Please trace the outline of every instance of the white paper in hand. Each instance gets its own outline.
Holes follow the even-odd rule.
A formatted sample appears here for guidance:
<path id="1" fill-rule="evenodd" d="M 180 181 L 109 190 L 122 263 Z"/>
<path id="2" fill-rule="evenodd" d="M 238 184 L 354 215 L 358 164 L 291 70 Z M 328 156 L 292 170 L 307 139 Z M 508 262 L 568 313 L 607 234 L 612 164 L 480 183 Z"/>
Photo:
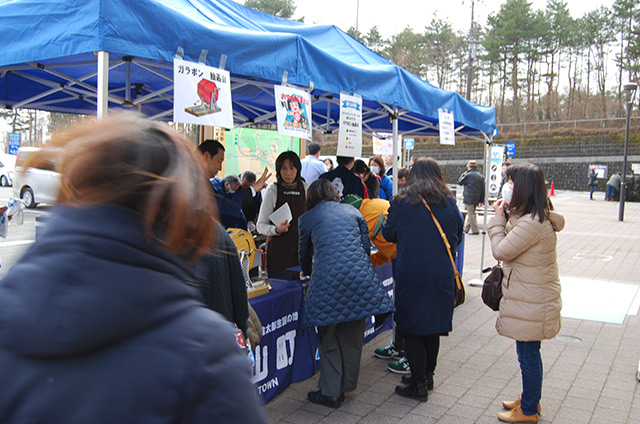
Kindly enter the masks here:
<path id="1" fill-rule="evenodd" d="M 272 223 L 277 226 L 281 224 L 286 220 L 289 224 L 293 218 L 290 207 L 289 207 L 288 203 L 284 203 L 281 207 L 274 211 L 269 217 Z"/>

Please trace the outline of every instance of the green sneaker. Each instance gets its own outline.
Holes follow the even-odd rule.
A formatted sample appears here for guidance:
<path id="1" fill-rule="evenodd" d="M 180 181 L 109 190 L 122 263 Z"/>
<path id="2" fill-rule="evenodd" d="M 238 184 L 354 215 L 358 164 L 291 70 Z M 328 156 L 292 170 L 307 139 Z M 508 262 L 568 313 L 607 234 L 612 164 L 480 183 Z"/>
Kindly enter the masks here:
<path id="1" fill-rule="evenodd" d="M 379 348 L 375 349 L 374 354 L 377 357 L 383 359 L 400 359 L 405 356 L 405 352 L 396 348 L 393 341 L 392 341 L 390 345 L 383 348 Z"/>
<path id="2" fill-rule="evenodd" d="M 392 372 L 400 374 L 410 374 L 411 372 L 409 363 L 406 357 L 404 357 L 397 361 L 395 361 L 389 362 L 388 367 L 388 369 Z"/>

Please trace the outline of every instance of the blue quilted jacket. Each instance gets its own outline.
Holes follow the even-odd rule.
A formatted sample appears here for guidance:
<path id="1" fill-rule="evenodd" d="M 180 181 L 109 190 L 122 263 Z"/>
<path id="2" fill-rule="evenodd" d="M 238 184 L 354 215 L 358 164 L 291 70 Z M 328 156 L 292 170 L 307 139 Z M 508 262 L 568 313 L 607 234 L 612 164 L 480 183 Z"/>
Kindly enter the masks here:
<path id="1" fill-rule="evenodd" d="M 312 276 L 307 291 L 303 313 L 303 327 L 324 326 L 357 320 L 370 316 L 393 311 L 393 303 L 378 278 L 369 258 L 370 248 L 367 224 L 360 212 L 351 205 L 334 202 L 322 202 L 299 218 L 299 257 L 303 274 Z"/>

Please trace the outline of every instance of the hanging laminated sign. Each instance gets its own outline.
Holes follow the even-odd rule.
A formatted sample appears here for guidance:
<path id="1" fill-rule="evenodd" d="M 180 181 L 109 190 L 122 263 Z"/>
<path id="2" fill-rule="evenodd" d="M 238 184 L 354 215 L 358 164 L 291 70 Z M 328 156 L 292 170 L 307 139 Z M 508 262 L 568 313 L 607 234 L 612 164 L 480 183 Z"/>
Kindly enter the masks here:
<path id="1" fill-rule="evenodd" d="M 340 108 L 339 135 L 336 156 L 358 157 L 361 156 L 362 148 L 362 99 L 359 95 L 354 96 L 340 92 Z"/>
<path id="2" fill-rule="evenodd" d="M 199 63 L 189 62 L 175 57 L 174 62 L 174 111 L 173 122 L 222 127 L 229 129 L 233 128 L 233 115 L 229 72 Z"/>
<path id="3" fill-rule="evenodd" d="M 389 133 L 390 134 L 378 134 L 378 136 L 374 135 L 372 137 L 373 150 L 373 154 L 382 156 L 387 155 L 393 155 L 393 135 Z"/>
<path id="4" fill-rule="evenodd" d="M 275 102 L 277 118 L 278 133 L 283 136 L 299 137 L 312 140 L 311 112 L 311 101 L 310 94 L 306 91 L 291 87 L 281 85 L 279 86 L 274 86 Z"/>
<path id="5" fill-rule="evenodd" d="M 455 140 L 454 119 L 453 112 L 449 112 L 446 110 L 438 109 L 439 120 L 439 124 L 440 144 L 451 145 L 455 145 Z"/>
<path id="6" fill-rule="evenodd" d="M 489 176 L 489 197 L 497 197 L 500 189 L 500 185 L 502 180 L 502 165 L 504 153 L 504 146 L 491 146 L 491 150 Z"/>

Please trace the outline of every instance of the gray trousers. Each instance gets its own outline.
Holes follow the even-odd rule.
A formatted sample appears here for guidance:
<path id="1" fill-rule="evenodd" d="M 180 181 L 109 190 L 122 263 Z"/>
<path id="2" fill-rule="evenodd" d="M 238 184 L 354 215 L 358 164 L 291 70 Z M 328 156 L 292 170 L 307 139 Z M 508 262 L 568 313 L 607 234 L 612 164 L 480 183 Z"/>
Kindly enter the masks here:
<path id="1" fill-rule="evenodd" d="M 343 393 L 352 391 L 356 389 L 359 375 L 361 355 L 364 339 L 365 319 L 326 326 L 318 327 L 318 347 L 320 359 L 320 375 L 318 385 L 322 395 L 336 397 Z"/>
<path id="2" fill-rule="evenodd" d="M 464 232 L 479 233 L 476 216 L 476 205 L 472 205 L 464 204 L 467 212 L 466 223 L 465 221 Z"/>

